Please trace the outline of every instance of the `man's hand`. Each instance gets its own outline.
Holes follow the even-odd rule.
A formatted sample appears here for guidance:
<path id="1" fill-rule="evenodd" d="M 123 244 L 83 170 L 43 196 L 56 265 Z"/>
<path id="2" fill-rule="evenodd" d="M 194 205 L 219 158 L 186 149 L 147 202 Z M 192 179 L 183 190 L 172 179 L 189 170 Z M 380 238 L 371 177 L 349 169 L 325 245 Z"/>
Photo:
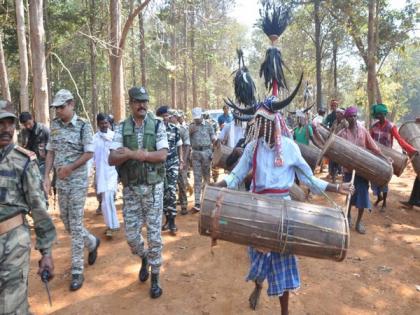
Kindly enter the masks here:
<path id="1" fill-rule="evenodd" d="M 234 153 L 240 156 L 242 156 L 244 150 L 242 149 L 244 148 L 239 147 L 235 147 L 233 151 Z"/>
<path id="2" fill-rule="evenodd" d="M 38 275 L 42 276 L 41 275 L 44 270 L 48 270 L 48 271 L 50 275 L 49 281 L 50 280 L 54 277 L 54 265 L 53 260 L 51 256 L 43 256 L 39 263 Z"/>
<path id="3" fill-rule="evenodd" d="M 63 180 L 71 175 L 72 171 L 73 171 L 71 165 L 67 165 L 57 168 L 57 175 L 59 179 Z"/>
<path id="4" fill-rule="evenodd" d="M 46 195 L 47 196 L 51 194 L 51 182 L 49 176 L 47 176 L 44 178 L 43 187 L 44 191 Z"/>
<path id="5" fill-rule="evenodd" d="M 349 194 L 349 192 L 352 196 L 354 194 L 355 188 L 353 184 L 351 183 L 340 183 L 338 187 L 338 193 L 345 195 Z"/>
<path id="6" fill-rule="evenodd" d="M 180 161 L 179 164 L 179 169 L 180 171 L 184 169 L 185 166 L 184 161 Z"/>
<path id="7" fill-rule="evenodd" d="M 193 125 L 190 125 L 190 129 L 188 130 L 190 130 L 190 134 L 192 134 L 196 132 L 198 128 L 197 127 L 194 123 Z"/>
<path id="8" fill-rule="evenodd" d="M 218 187 L 227 187 L 227 184 L 225 180 L 223 180 L 218 182 L 212 183 L 208 183 L 209 186 Z"/>

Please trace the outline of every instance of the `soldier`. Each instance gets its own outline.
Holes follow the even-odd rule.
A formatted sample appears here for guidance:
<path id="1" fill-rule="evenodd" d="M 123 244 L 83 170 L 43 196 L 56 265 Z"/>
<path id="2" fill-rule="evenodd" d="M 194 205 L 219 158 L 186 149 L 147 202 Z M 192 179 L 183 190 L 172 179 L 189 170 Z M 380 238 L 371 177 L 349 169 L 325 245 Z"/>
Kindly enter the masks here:
<path id="1" fill-rule="evenodd" d="M 156 110 L 156 115 L 161 118 L 162 118 L 166 128 L 169 148 L 165 165 L 166 173 L 166 177 L 164 189 L 163 211 L 166 218 L 166 222 L 162 227 L 162 231 L 165 231 L 169 229 L 172 234 L 176 234 L 177 228 L 175 222 L 177 212 L 176 207 L 176 186 L 178 178 L 179 169 L 183 167 L 182 142 L 179 130 L 177 126 L 169 122 L 170 117 L 174 116 L 174 110 L 169 111 L 169 106 L 161 106 Z"/>
<path id="2" fill-rule="evenodd" d="M 22 112 L 19 116 L 19 120 L 24 128 L 21 133 L 21 143 L 24 148 L 34 152 L 36 154 L 39 168 L 41 174 L 44 174 L 45 168 L 46 146 L 48 142 L 49 136 L 49 131 L 48 127 L 42 124 L 35 121 L 32 116 L 29 112 Z"/>
<path id="3" fill-rule="evenodd" d="M 144 87 L 134 87 L 129 90 L 129 102 L 132 114 L 116 128 L 109 159 L 110 165 L 116 165 L 123 187 L 123 196 L 124 200 L 123 213 L 127 241 L 133 254 L 137 255 L 143 260 L 139 273 L 139 280 L 144 283 L 149 277 L 149 263 L 152 270 L 150 296 L 155 299 L 162 295 L 162 290 L 159 284 L 159 274 L 162 261 L 162 250 L 161 227 L 163 207 L 163 192 L 165 173 L 165 162 L 168 151 L 168 140 L 164 124 L 148 111 L 149 96 Z M 144 247 L 144 241 L 140 231 L 145 223 L 147 227 L 148 251 Z"/>
<path id="4" fill-rule="evenodd" d="M 47 146 L 46 168 L 44 179 L 44 189 L 46 194 L 50 192 L 51 184 L 49 175 L 53 165 L 57 172 L 57 185 L 60 216 L 67 232 L 71 234 L 72 252 L 72 264 L 71 268 L 72 278 L 69 290 L 75 291 L 82 287 L 84 280 L 83 272 L 84 268 L 84 259 L 83 250 L 86 245 L 89 252 L 88 261 L 89 265 L 93 265 L 96 261 L 98 248 L 100 244 L 100 240 L 83 227 L 84 208 L 88 185 L 88 173 L 86 163 L 92 158 L 94 150 L 92 130 L 90 123 L 78 117 L 74 111 L 75 101 L 70 91 L 63 89 L 57 92 L 51 105 L 56 111 L 57 117 L 52 121 L 50 137 Z"/>
<path id="5" fill-rule="evenodd" d="M 188 183 L 188 179 L 187 175 L 189 163 L 190 149 L 190 140 L 188 127 L 184 120 L 184 113 L 181 111 L 177 111 L 175 115 L 171 117 L 170 121 L 174 123 L 179 129 L 180 134 L 182 142 L 182 154 L 184 162 L 182 166 L 179 171 L 178 182 L 178 192 L 179 200 L 181 207 L 181 215 L 186 215 L 188 212 L 187 208 L 188 204 L 187 193 Z"/>
<path id="6" fill-rule="evenodd" d="M 200 210 L 201 191 L 204 184 L 209 183 L 210 177 L 210 167 L 212 155 L 212 143 L 214 143 L 216 139 L 214 130 L 211 125 L 204 121 L 202 117 L 202 108 L 194 108 L 192 111 L 192 115 L 194 122 L 190 124 L 189 128 L 190 140 L 192 148 L 192 159 L 194 178 L 194 188 L 195 204 L 191 212 L 199 212 Z"/>
<path id="7" fill-rule="evenodd" d="M 28 297 L 28 276 L 30 260 L 31 237 L 24 215 L 30 212 L 34 221 L 36 238 L 35 248 L 39 250 L 42 256 L 39 262 L 38 275 L 45 271 L 49 272 L 49 280 L 54 276 L 54 267 L 51 250 L 52 245 L 56 237 L 56 232 L 51 219 L 47 213 L 46 202 L 41 186 L 41 177 L 37 166 L 35 154 L 12 143 L 15 130 L 15 125 L 17 118 L 11 111 L 11 104 L 5 101 L 0 101 L 0 199 L 0 310 L 0 314 L 29 314 Z"/>

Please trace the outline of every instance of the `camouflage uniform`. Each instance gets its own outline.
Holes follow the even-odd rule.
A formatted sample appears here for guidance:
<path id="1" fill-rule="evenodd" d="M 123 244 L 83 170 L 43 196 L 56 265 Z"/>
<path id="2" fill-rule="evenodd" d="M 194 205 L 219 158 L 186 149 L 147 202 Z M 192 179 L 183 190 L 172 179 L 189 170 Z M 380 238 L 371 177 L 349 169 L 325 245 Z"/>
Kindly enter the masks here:
<path id="1" fill-rule="evenodd" d="M 165 215 L 175 217 L 177 213 L 176 206 L 176 186 L 178 178 L 179 168 L 179 163 L 178 148 L 182 145 L 182 141 L 180 137 L 180 132 L 177 126 L 171 123 L 167 123 L 166 127 L 169 149 L 165 165 L 166 173 L 166 178 L 164 188 L 163 210 Z"/>
<path id="2" fill-rule="evenodd" d="M 62 180 L 58 178 L 56 182 L 60 212 L 60 217 L 64 225 L 67 232 L 70 233 L 72 242 L 72 275 L 83 274 L 84 264 L 84 259 L 83 250 L 86 245 L 89 252 L 93 251 L 96 247 L 97 243 L 96 238 L 83 226 L 84 208 L 87 193 L 88 183 L 88 178 L 87 165 L 84 164 L 72 172 L 70 176 Z M 68 124 L 64 124 L 59 118 L 52 120 L 50 137 L 46 150 L 54 152 L 54 167 L 55 169 L 72 163 L 79 159 L 85 152 L 93 152 L 94 148 L 92 134 L 92 129 L 90 123 L 85 121 L 75 114 Z"/>
<path id="3" fill-rule="evenodd" d="M 147 256 L 151 269 L 152 273 L 159 273 L 160 267 L 162 263 L 162 256 L 161 254 L 163 246 L 161 236 L 162 215 L 163 209 L 163 182 L 155 185 L 148 185 L 142 184 L 134 186 L 128 186 L 123 188 L 123 215 L 125 226 L 125 232 L 127 241 L 132 253 L 142 258 Z M 156 150 L 168 148 L 168 143 L 166 131 L 163 122 L 160 122 L 156 135 Z M 117 126 L 111 146 L 111 150 L 115 150 L 123 146 L 122 124 Z M 139 148 L 143 148 L 144 124 L 139 127 L 135 127 L 135 131 L 137 135 Z M 145 223 L 147 227 L 147 237 L 148 249 L 144 249 L 144 240 L 140 231 Z"/>
<path id="4" fill-rule="evenodd" d="M 45 149 L 48 142 L 49 136 L 49 131 L 48 127 L 40 123 L 35 122 L 32 130 L 27 129 L 23 129 L 21 133 L 21 143 L 24 148 L 36 153 L 38 163 L 41 175 L 41 178 L 44 174 L 45 170 L 45 159 L 46 153 Z"/>
<path id="5" fill-rule="evenodd" d="M 211 169 L 211 173 L 213 181 L 216 182 L 219 176 L 219 169 L 216 167 L 212 165 Z M 212 127 L 214 131 L 215 135 L 217 133 L 218 125 L 218 123 L 212 119 L 207 119 L 209 120 L 206 120 Z"/>
<path id="6" fill-rule="evenodd" d="M 189 164 L 187 154 L 188 154 L 187 150 L 187 146 L 190 146 L 190 139 L 189 135 L 188 126 L 186 125 L 178 124 L 180 135 L 182 142 L 182 146 L 184 161 L 185 162 L 184 167 L 179 173 L 178 180 L 178 195 L 181 207 L 181 209 L 186 210 L 188 205 L 187 192 L 188 180 L 187 175 Z"/>
<path id="7" fill-rule="evenodd" d="M 204 185 L 210 181 L 210 169 L 212 154 L 212 142 L 215 138 L 214 130 L 211 125 L 203 120 L 201 124 L 197 125 L 193 123 L 189 126 L 190 139 L 192 150 L 192 160 L 194 179 L 194 186 L 195 204 L 200 204 L 201 198 L 201 191 Z M 203 181 L 203 176 L 204 178 L 204 184 Z"/>
<path id="8" fill-rule="evenodd" d="M 30 212 L 34 221 L 36 238 L 35 248 L 45 255 L 50 255 L 52 245 L 56 237 L 56 232 L 51 219 L 47 213 L 45 197 L 41 185 L 41 178 L 34 154 L 12 144 L 0 151 L 0 223 L 21 213 L 26 214 Z M 28 306 L 27 291 L 30 256 L 31 239 L 28 227 L 26 223 L 0 235 L 0 314 L 28 314 Z"/>

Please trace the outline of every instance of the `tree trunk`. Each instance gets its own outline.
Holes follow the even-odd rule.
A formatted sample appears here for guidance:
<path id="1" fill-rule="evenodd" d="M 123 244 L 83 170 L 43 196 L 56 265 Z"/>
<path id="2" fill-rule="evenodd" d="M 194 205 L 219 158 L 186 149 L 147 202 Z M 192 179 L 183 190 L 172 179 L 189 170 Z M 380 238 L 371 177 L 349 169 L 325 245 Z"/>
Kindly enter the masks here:
<path id="1" fill-rule="evenodd" d="M 338 46 L 337 41 L 338 40 L 334 39 L 333 44 L 333 51 L 332 49 L 333 57 L 333 88 L 334 98 L 338 98 L 338 93 L 337 74 L 337 60 Z"/>
<path id="2" fill-rule="evenodd" d="M 91 79 L 91 95 L 92 113 L 95 120 L 99 110 L 98 107 L 98 99 L 97 76 L 97 57 L 96 44 L 94 40 L 90 38 L 90 57 Z M 89 22 L 90 32 L 92 36 L 96 36 L 96 4 L 96 0 L 90 0 L 89 5 L 90 3 L 89 10 L 90 11 Z"/>
<path id="3" fill-rule="evenodd" d="M 369 7 L 368 24 L 368 37 L 367 66 L 368 72 L 367 85 L 368 103 L 369 109 L 372 104 L 376 103 L 375 102 L 376 98 L 376 61 L 375 54 L 376 50 L 375 39 L 375 33 L 376 25 L 375 27 L 376 7 L 376 0 L 369 0 L 368 9 Z"/>
<path id="4" fill-rule="evenodd" d="M 119 121 L 125 117 L 125 107 L 124 90 L 123 75 L 122 58 L 123 54 L 119 46 L 121 35 L 121 4 L 119 0 L 110 0 L 110 16 L 111 14 L 110 23 L 110 42 L 112 46 L 111 53 L 109 57 L 110 61 L 111 83 L 111 92 L 112 110 L 116 121 Z"/>
<path id="5" fill-rule="evenodd" d="M 190 51 L 190 55 L 192 67 L 191 72 L 192 94 L 192 108 L 197 107 L 197 95 L 196 78 L 196 74 L 195 53 L 195 9 L 194 4 L 190 7 L 191 11 L 191 15 L 192 13 L 190 24 L 191 34 Z"/>
<path id="6" fill-rule="evenodd" d="M 33 79 L 33 99 L 35 118 L 38 122 L 49 125 L 48 89 L 46 68 L 45 51 L 45 35 L 43 23 L 43 0 L 31 0 L 29 4 L 30 18 L 30 31 L 32 55 Z"/>
<path id="7" fill-rule="evenodd" d="M 134 43 L 135 41 L 134 30 L 132 26 L 130 30 L 131 44 L 131 52 L 130 50 L 131 58 L 131 72 L 132 86 L 136 86 L 136 68 L 135 51 L 136 49 Z M 130 4 L 129 9 L 131 13 L 133 10 L 133 4 L 134 0 L 130 0 Z"/>
<path id="8" fill-rule="evenodd" d="M 177 63 L 176 56 L 176 27 L 175 29 L 176 21 L 176 11 L 175 0 L 171 0 L 171 21 L 172 29 L 170 34 L 171 46 L 170 52 L 171 56 L 171 62 L 174 66 L 174 68 L 170 70 L 171 80 L 171 107 L 176 109 L 177 105 L 176 80 L 176 67 Z"/>
<path id="9" fill-rule="evenodd" d="M 23 1 L 21 0 L 15 0 L 16 12 L 17 34 L 19 49 L 20 76 L 20 106 L 21 112 L 24 111 L 29 112 L 29 95 L 28 86 L 29 82 L 28 78 L 29 74 L 28 65 L 27 46 L 25 28 L 25 21 Z"/>
<path id="10" fill-rule="evenodd" d="M 188 35 L 187 37 L 188 31 L 188 16 L 187 12 L 188 8 L 188 0 L 185 0 L 184 5 L 184 13 L 183 11 L 184 16 L 183 23 L 184 23 L 183 28 L 184 49 L 183 64 L 184 64 L 183 71 L 183 97 L 184 95 L 183 104 L 184 102 L 183 107 L 184 112 L 186 112 L 188 107 L 188 66 L 187 68 L 188 62 L 187 60 L 188 56 Z"/>
<path id="11" fill-rule="evenodd" d="M 321 61 L 322 57 L 321 36 L 321 23 L 319 15 L 320 7 L 320 0 L 314 0 L 314 12 L 315 34 L 315 39 L 316 61 L 316 103 L 317 109 L 320 109 L 322 105 L 322 79 L 321 66 L 322 68 Z"/>
<path id="12" fill-rule="evenodd" d="M 47 78 L 50 78 L 47 80 L 48 92 L 48 99 L 51 100 L 52 98 L 52 58 L 49 54 L 50 50 L 51 50 L 50 37 L 49 25 L 48 6 L 48 1 L 44 1 L 43 4 L 43 13 L 45 33 L 45 49 L 46 67 Z"/>
<path id="13" fill-rule="evenodd" d="M 2 38 L 2 34 L 0 32 L 0 83 L 2 99 L 8 100 L 11 101 L 11 97 L 10 92 L 8 78 L 7 70 L 4 53 L 3 48 Z"/>
<path id="14" fill-rule="evenodd" d="M 140 12 L 138 16 L 139 20 L 139 30 L 140 42 L 139 40 L 140 48 L 140 58 L 141 78 L 141 84 L 144 86 L 148 85 L 147 84 L 146 70 L 145 57 L 145 39 L 144 24 L 144 20 L 142 12 Z"/>

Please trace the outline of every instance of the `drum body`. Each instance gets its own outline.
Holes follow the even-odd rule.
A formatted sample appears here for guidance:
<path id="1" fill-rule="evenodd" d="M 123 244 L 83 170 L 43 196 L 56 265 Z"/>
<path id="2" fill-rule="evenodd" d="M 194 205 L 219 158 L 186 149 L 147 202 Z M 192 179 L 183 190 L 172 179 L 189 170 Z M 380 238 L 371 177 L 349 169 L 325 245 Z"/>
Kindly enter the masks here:
<path id="1" fill-rule="evenodd" d="M 320 149 L 314 146 L 306 145 L 301 143 L 297 143 L 301 152 L 302 156 L 311 168 L 313 170 L 317 167 L 317 162 L 321 153 Z"/>
<path id="2" fill-rule="evenodd" d="M 239 244 L 263 248 L 276 252 L 293 254 L 311 257 L 341 261 L 345 258 L 349 243 L 349 228 L 347 219 L 341 210 L 310 204 L 295 201 L 279 199 L 261 195 L 230 190 L 222 188 L 207 186 L 203 192 L 199 225 L 199 234 L 213 237 L 213 240 L 219 239 Z"/>
<path id="3" fill-rule="evenodd" d="M 397 151 L 389 147 L 385 146 L 380 143 L 375 141 L 375 142 L 381 150 L 382 153 L 387 157 L 391 158 L 393 162 L 392 166 L 394 175 L 398 176 L 398 177 L 402 174 L 408 163 L 409 159 L 407 155 Z"/>
<path id="4" fill-rule="evenodd" d="M 402 137 L 410 144 L 416 149 L 420 152 L 420 123 L 416 123 L 415 121 L 408 121 L 410 122 L 406 122 L 400 127 L 399 132 Z M 411 161 L 414 169 L 418 176 L 420 176 L 420 155 L 418 154 Z"/>
<path id="5" fill-rule="evenodd" d="M 329 139 L 330 133 L 326 128 L 319 128 L 318 130 L 324 139 L 329 138 L 326 145 L 325 154 L 329 159 L 350 170 L 355 170 L 358 175 L 370 181 L 378 186 L 383 186 L 388 184 L 392 177 L 393 173 L 393 168 L 388 162 L 374 155 L 367 150 L 356 145 L 334 134 L 333 133 Z"/>
<path id="6" fill-rule="evenodd" d="M 226 160 L 232 152 L 234 150 L 228 146 L 222 144 L 218 144 L 220 145 L 214 147 L 213 156 L 212 160 L 213 166 L 218 167 L 225 169 L 227 169 L 226 164 Z"/>

